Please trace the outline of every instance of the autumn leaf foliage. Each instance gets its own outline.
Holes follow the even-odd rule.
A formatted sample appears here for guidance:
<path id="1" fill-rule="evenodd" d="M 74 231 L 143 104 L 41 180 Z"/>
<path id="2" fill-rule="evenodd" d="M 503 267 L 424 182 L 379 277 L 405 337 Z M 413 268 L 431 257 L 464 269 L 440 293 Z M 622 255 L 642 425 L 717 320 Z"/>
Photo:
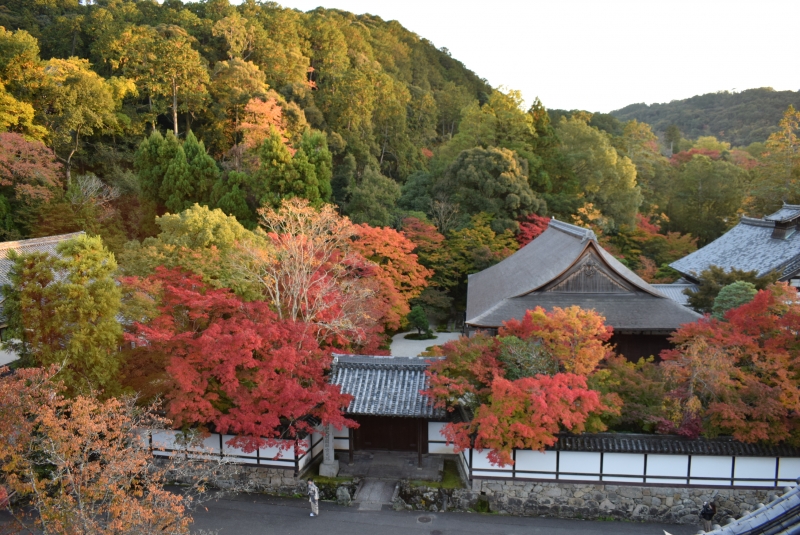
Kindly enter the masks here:
<path id="1" fill-rule="evenodd" d="M 613 332 L 613 328 L 604 324 L 605 318 L 593 311 L 573 306 L 564 309 L 555 307 L 549 312 L 540 307 L 527 311 L 522 320 L 510 319 L 499 329 L 499 336 L 515 336 L 524 340 L 536 339 L 558 362 L 565 371 L 585 376 L 592 372 L 600 362 L 611 355 L 611 348 L 607 343 Z"/>
<path id="2" fill-rule="evenodd" d="M 227 289 L 209 289 L 198 276 L 177 270 L 159 268 L 149 281 L 127 280 L 128 284 L 150 288 L 155 280 L 160 288 L 158 315 L 147 324 L 136 323 L 126 338 L 146 351 L 166 355 L 169 384 L 166 394 L 168 413 L 178 426 L 207 426 L 219 432 L 240 435 L 234 442 L 248 451 L 265 446 L 287 445 L 277 439 L 292 439 L 313 430 L 311 418 L 340 427 L 355 425 L 342 415 L 341 410 L 349 404 L 351 396 L 341 393 L 339 387 L 327 383 L 326 372 L 331 363 L 331 356 L 320 349 L 311 326 L 291 319 L 280 319 L 265 302 L 244 302 Z"/>
<path id="3" fill-rule="evenodd" d="M 375 276 L 380 282 L 379 298 L 388 306 L 383 322 L 390 329 L 399 329 L 404 318 L 410 311 L 409 300 L 417 297 L 428 284 L 427 280 L 434 272 L 419 264 L 417 255 L 412 252 L 417 246 L 403 234 L 391 228 L 385 227 L 372 227 L 366 224 L 355 225 L 356 236 L 352 246 L 360 255 L 375 264 Z"/>
<path id="4" fill-rule="evenodd" d="M 662 352 L 664 373 L 672 384 L 670 409 L 663 426 L 664 430 L 691 436 L 728 434 L 741 441 L 776 443 L 787 441 L 794 444 L 800 444 L 800 424 L 796 416 L 800 410 L 800 308 L 796 291 L 781 282 L 758 292 L 752 301 L 725 313 L 723 321 L 709 317 L 701 321 L 684 325 L 671 337 L 677 348 Z"/>
<path id="5" fill-rule="evenodd" d="M 523 319 L 506 322 L 496 338 L 481 333 L 450 342 L 438 349 L 444 359 L 433 362 L 429 371 L 429 388 L 426 392 L 438 407 L 453 411 L 459 406 L 474 415 L 470 421 L 446 424 L 443 433 L 458 452 L 471 447 L 481 450 L 487 449 L 490 462 L 497 465 L 513 465 L 512 452 L 514 448 L 541 450 L 555 443 L 559 432 L 564 430 L 576 433 L 605 430 L 600 415 L 619 412 L 618 399 L 614 394 L 605 396 L 587 387 L 587 377 L 612 351 L 606 343 L 612 330 L 604 325 L 604 318 L 593 312 L 573 307 L 566 309 L 555 308 L 551 313 L 538 307 L 527 312 Z M 554 374 L 540 373 L 511 380 L 501 358 L 507 346 L 524 347 L 526 342 L 532 359 L 539 363 L 550 358 Z"/>
<path id="6" fill-rule="evenodd" d="M 148 444 L 132 439 L 137 429 L 158 427 L 161 420 L 153 411 L 137 407 L 133 398 L 99 400 L 89 397 L 64 398 L 60 384 L 54 380 L 59 370 L 54 367 L 49 369 L 24 369 L 0 379 L 0 462 L 7 490 L 0 486 L 0 494 L 13 495 L 35 507 L 36 515 L 32 518 L 39 532 L 45 534 L 112 535 L 188 534 L 191 520 L 188 509 L 192 498 L 165 490 L 167 467 L 155 466 Z M 31 519 L 24 509 L 8 505 L 19 524 L 25 527 Z"/>

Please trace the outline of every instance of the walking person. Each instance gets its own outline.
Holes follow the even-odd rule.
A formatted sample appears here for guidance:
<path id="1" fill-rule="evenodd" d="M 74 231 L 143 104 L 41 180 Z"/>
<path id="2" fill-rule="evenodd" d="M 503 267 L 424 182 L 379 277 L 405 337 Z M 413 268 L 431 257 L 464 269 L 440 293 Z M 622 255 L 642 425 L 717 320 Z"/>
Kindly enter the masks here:
<path id="1" fill-rule="evenodd" d="M 715 505 L 713 501 L 710 503 L 706 501 L 703 503 L 703 507 L 700 513 L 703 525 L 703 530 L 706 532 L 712 532 L 712 522 L 715 515 L 717 511 Z"/>
<path id="2" fill-rule="evenodd" d="M 307 479 L 308 488 L 307 486 L 307 492 L 312 511 L 309 516 L 313 517 L 318 516 L 319 512 L 318 501 L 319 503 L 319 489 L 314 483 L 312 479 Z"/>

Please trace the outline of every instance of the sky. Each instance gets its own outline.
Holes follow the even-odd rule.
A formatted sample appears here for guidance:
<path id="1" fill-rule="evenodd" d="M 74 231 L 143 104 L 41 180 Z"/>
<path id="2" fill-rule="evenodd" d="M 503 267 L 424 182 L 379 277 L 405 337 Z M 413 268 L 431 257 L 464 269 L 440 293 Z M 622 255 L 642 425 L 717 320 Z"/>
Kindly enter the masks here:
<path id="1" fill-rule="evenodd" d="M 798 67 L 797 24 L 800 13 L 800 0 L 721 1 L 711 0 L 547 0 L 281 0 L 280 5 L 307 11 L 320 6 L 376 15 L 386 20 L 397 20 L 408 29 L 444 48 L 493 86 L 520 90 L 528 103 L 538 96 L 547 108 L 608 112 L 630 104 L 665 102 L 717 91 L 735 91 L 768 86 L 778 90 L 800 90 L 800 71 Z"/>

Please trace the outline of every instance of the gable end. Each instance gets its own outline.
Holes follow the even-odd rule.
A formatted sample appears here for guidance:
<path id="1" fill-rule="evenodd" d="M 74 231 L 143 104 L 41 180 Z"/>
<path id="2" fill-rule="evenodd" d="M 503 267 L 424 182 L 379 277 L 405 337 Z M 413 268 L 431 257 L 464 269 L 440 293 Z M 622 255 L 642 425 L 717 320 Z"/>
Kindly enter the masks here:
<path id="1" fill-rule="evenodd" d="M 541 291 L 572 293 L 635 293 L 635 288 L 607 266 L 601 257 L 595 253 L 593 249 L 589 248 L 585 251 L 580 259 L 568 270 L 549 284 L 544 287 Z"/>

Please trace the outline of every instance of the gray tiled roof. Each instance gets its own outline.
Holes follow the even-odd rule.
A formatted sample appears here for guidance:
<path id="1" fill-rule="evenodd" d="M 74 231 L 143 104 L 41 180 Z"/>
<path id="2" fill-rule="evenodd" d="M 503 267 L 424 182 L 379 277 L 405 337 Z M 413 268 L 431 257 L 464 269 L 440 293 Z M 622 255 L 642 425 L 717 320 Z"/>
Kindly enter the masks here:
<path id="1" fill-rule="evenodd" d="M 800 486 L 795 486 L 766 505 L 749 513 L 727 525 L 708 533 L 719 535 L 793 535 L 800 532 Z"/>
<path id="2" fill-rule="evenodd" d="M 614 433 L 597 433 L 593 434 L 572 435 L 561 434 L 555 444 L 547 449 L 563 451 L 601 452 L 614 453 L 688 454 L 695 455 L 734 456 L 759 457 L 800 457 L 800 449 L 784 445 L 774 446 L 742 443 L 731 438 L 704 439 L 700 438 L 694 439 L 669 435 L 657 435 Z"/>
<path id="3" fill-rule="evenodd" d="M 800 205 L 790 205 L 784 203 L 783 207 L 774 213 L 764 217 L 765 220 L 784 222 L 791 221 L 795 219 L 800 219 Z"/>
<path id="4" fill-rule="evenodd" d="M 696 278 L 713 264 L 727 270 L 736 269 L 747 271 L 755 271 L 761 276 L 778 269 L 785 276 L 789 276 L 795 271 L 789 266 L 797 263 L 800 258 L 800 232 L 795 232 L 785 239 L 775 239 L 771 237 L 775 226 L 775 220 L 755 219 L 743 217 L 738 224 L 722 236 L 695 252 L 670 264 L 670 266 L 685 275 Z M 784 217 L 775 215 L 782 213 L 783 209 L 770 217 Z"/>
<path id="5" fill-rule="evenodd" d="M 468 280 L 467 323 L 473 324 L 473 319 L 485 313 L 504 299 L 523 295 L 534 291 L 559 276 L 575 263 L 591 242 L 611 268 L 632 285 L 642 291 L 661 297 L 661 294 L 597 244 L 595 235 L 591 230 L 551 219 L 547 229 L 537 238 L 503 261 L 478 273 L 470 275 Z"/>
<path id="6" fill-rule="evenodd" d="M 60 243 L 84 234 L 84 232 L 77 232 L 75 233 L 23 240 L 4 242 L 0 243 L 0 286 L 11 284 L 8 276 L 13 264 L 7 257 L 8 252 L 12 250 L 22 254 L 37 252 L 56 254 L 56 247 Z"/>
<path id="7" fill-rule="evenodd" d="M 689 306 L 688 297 L 683 291 L 688 289 L 695 290 L 699 287 L 695 284 L 689 283 L 673 283 L 671 284 L 653 284 L 652 286 L 667 297 L 680 304 L 685 306 Z"/>
<path id="8" fill-rule="evenodd" d="M 429 398 L 420 393 L 428 387 L 426 372 L 430 359 L 411 357 L 384 357 L 336 355 L 332 369 L 331 383 L 341 387 L 342 392 L 351 394 L 354 398 L 346 410 L 347 414 L 377 415 L 406 417 L 443 418 L 445 414 L 444 410 L 434 409 Z"/>
<path id="9" fill-rule="evenodd" d="M 617 330 L 656 331 L 673 331 L 683 324 L 696 321 L 702 316 L 670 299 L 656 297 L 642 292 L 607 294 L 590 294 L 547 292 L 535 292 L 524 296 L 504 299 L 483 314 L 468 321 L 469 324 L 478 327 L 500 327 L 503 322 L 512 318 L 521 320 L 527 311 L 539 306 L 547 310 L 557 307 L 564 308 L 575 305 L 587 310 L 592 309 L 606 318 L 605 323 Z"/>

